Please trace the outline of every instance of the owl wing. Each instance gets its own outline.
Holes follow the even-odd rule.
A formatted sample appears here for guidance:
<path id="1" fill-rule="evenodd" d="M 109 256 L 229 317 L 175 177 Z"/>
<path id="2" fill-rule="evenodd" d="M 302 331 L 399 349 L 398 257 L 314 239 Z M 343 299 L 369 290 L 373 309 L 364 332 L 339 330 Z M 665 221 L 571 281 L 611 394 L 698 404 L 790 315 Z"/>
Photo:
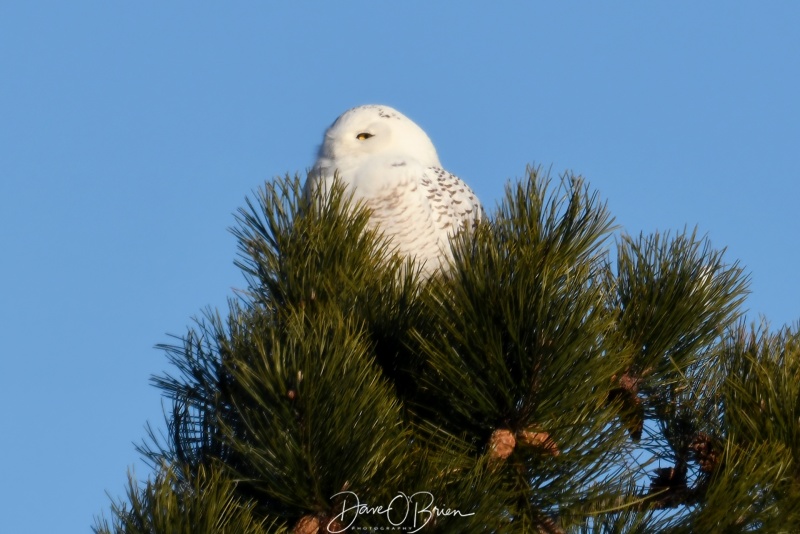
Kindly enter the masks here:
<path id="1" fill-rule="evenodd" d="M 466 225 L 472 229 L 485 215 L 484 210 L 476 195 L 466 183 L 458 177 L 439 167 L 428 167 L 421 177 L 420 181 L 432 208 L 437 214 L 439 219 L 449 234 L 455 233 Z"/>
<path id="2" fill-rule="evenodd" d="M 450 254 L 449 238 L 467 225 L 472 227 L 485 216 L 482 206 L 472 190 L 461 179 L 439 167 L 426 167 L 413 158 L 391 156 L 386 158 L 375 158 L 358 168 L 341 171 L 341 176 L 354 195 L 354 201 L 360 201 L 371 211 L 370 222 L 377 226 L 391 238 L 393 243 L 403 255 L 416 257 L 418 262 L 424 262 L 426 272 L 431 272 L 445 263 Z M 333 178 L 329 172 L 322 175 L 306 184 L 307 191 L 322 185 L 329 185 Z"/>

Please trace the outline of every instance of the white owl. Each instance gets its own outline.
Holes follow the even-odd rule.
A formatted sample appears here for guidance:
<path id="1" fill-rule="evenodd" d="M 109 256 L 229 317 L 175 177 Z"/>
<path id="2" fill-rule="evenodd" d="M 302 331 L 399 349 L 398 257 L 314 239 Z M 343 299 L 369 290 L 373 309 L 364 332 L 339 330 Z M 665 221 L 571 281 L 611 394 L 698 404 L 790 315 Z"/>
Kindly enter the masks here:
<path id="1" fill-rule="evenodd" d="M 375 225 L 390 238 L 401 254 L 414 257 L 428 275 L 446 265 L 451 255 L 449 238 L 466 225 L 472 226 L 485 216 L 481 205 L 475 194 L 462 180 L 443 169 L 431 140 L 419 126 L 402 114 L 388 106 L 366 105 L 347 110 L 326 131 L 314 166 L 305 185 L 305 192 L 307 196 L 320 187 L 329 188 L 336 172 L 353 193 L 353 202 L 362 201 L 371 211 L 370 223 Z"/>

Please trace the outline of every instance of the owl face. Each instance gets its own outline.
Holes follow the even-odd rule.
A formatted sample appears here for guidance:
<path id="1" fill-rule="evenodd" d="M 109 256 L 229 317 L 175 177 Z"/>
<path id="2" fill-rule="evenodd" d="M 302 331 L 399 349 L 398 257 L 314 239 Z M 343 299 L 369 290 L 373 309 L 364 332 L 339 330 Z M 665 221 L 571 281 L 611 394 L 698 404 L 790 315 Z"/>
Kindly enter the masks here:
<path id="1" fill-rule="evenodd" d="M 339 117 L 327 130 L 320 148 L 316 167 L 345 169 L 362 165 L 371 158 L 378 156 L 415 159 L 424 166 L 441 166 L 435 149 L 431 141 L 422 129 L 412 121 L 397 111 L 387 106 L 369 105 L 350 109 Z"/>

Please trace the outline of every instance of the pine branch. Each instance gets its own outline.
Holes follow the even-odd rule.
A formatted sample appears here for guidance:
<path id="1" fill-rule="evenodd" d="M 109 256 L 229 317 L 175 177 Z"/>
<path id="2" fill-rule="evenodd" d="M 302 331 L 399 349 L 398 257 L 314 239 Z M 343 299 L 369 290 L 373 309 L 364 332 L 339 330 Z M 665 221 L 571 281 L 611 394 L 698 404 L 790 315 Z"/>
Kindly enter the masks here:
<path id="1" fill-rule="evenodd" d="M 276 518 L 269 520 L 255 513 L 257 503 L 253 501 L 243 502 L 235 494 L 236 483 L 226 478 L 218 468 L 201 468 L 193 472 L 177 474 L 173 468 L 161 466 L 155 480 L 146 484 L 144 488 L 139 488 L 133 476 L 129 476 L 129 485 L 127 491 L 127 502 L 113 503 L 111 524 L 103 518 L 98 518 L 93 529 L 96 534 L 194 534 L 200 532 L 212 532 L 222 534 L 244 534 L 289 533 Z"/>

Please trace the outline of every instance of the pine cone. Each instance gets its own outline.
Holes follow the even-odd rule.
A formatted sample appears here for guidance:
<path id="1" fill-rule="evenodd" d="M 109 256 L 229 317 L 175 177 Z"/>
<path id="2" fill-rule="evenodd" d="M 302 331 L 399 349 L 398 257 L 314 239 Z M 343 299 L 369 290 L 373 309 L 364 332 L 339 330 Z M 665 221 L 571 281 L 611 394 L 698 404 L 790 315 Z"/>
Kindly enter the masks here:
<path id="1" fill-rule="evenodd" d="M 641 438 L 644 422 L 644 407 L 641 400 L 638 395 L 638 386 L 642 379 L 635 375 L 630 371 L 626 371 L 622 376 L 618 377 L 616 375 L 612 377 L 612 381 L 620 385 L 608 392 L 607 400 L 609 404 L 619 400 L 622 404 L 623 411 L 621 417 L 633 441 L 638 442 Z"/>
<path id="2" fill-rule="evenodd" d="M 306 515 L 299 520 L 295 526 L 293 530 L 293 534 L 318 534 L 320 526 L 320 522 L 318 517 L 311 515 Z"/>
<path id="3" fill-rule="evenodd" d="M 345 529 L 341 522 L 335 519 L 327 519 L 324 524 L 324 528 L 323 533 L 327 534 L 334 533 L 340 533 Z"/>
<path id="4" fill-rule="evenodd" d="M 496 429 L 491 436 L 489 444 L 489 450 L 492 457 L 505 460 L 512 454 L 516 445 L 516 440 L 513 433 L 507 429 Z"/>
<path id="5" fill-rule="evenodd" d="M 551 437 L 549 433 L 533 428 L 518 432 L 516 436 L 521 444 L 544 450 L 554 457 L 559 456 L 560 452 L 556 443 Z"/>
<path id="6" fill-rule="evenodd" d="M 328 534 L 334 532 L 342 532 L 343 526 L 338 520 L 323 516 L 306 515 L 300 519 L 293 529 L 293 534 Z"/>
<path id="7" fill-rule="evenodd" d="M 556 521 L 552 518 L 545 516 L 539 517 L 539 522 L 537 530 L 541 534 L 564 534 L 565 530 L 558 525 Z"/>
<path id="8" fill-rule="evenodd" d="M 668 467 L 666 468 L 659 468 L 654 470 L 656 476 L 651 479 L 651 492 L 654 492 L 666 489 L 672 490 L 686 488 L 686 479 L 685 474 L 673 467 Z"/>
<path id="9" fill-rule="evenodd" d="M 694 454 L 694 458 L 697 462 L 701 471 L 705 473 L 710 473 L 714 471 L 719 461 L 719 455 L 712 445 L 712 438 L 706 433 L 700 432 L 695 437 L 689 447 Z"/>

